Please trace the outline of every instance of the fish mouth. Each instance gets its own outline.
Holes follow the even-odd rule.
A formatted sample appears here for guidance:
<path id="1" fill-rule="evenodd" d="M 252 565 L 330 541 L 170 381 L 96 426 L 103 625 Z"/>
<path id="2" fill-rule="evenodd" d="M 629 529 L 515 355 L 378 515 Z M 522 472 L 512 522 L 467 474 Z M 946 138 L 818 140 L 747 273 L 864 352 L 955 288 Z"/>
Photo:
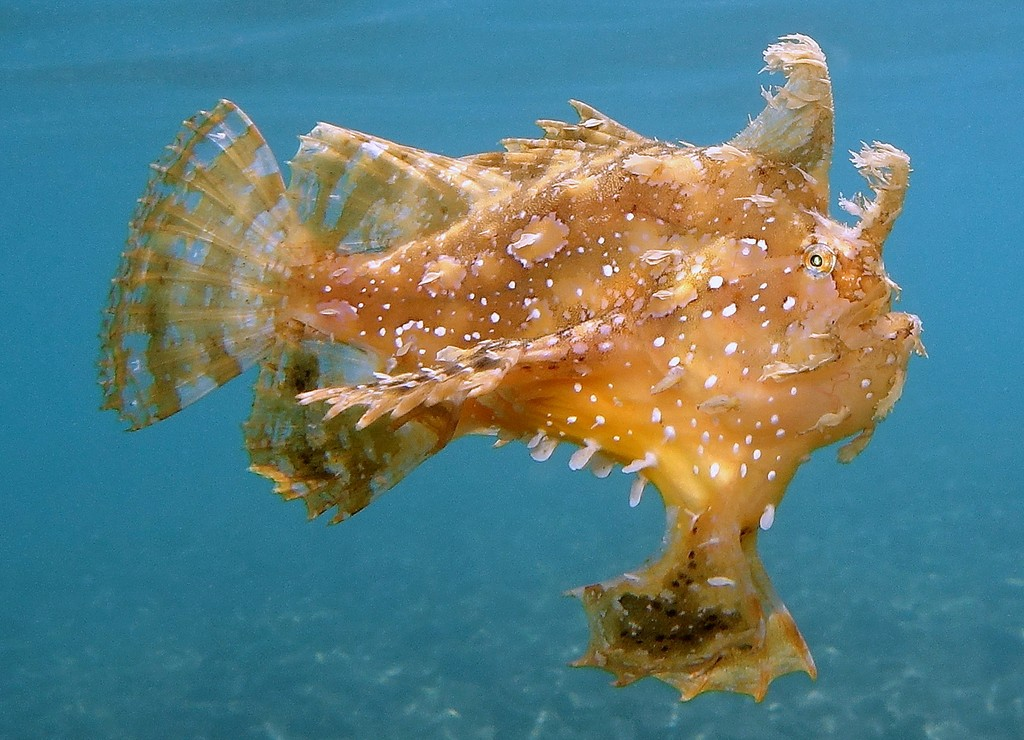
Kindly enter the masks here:
<path id="1" fill-rule="evenodd" d="M 865 377 L 873 377 L 880 382 L 877 387 L 889 389 L 884 395 L 877 396 L 872 415 L 872 422 L 876 423 L 886 417 L 901 396 L 911 355 L 927 356 L 921 337 L 923 324 L 917 315 L 903 312 L 890 312 L 880 315 L 870 330 L 876 341 L 864 351 L 873 354 L 865 370 Z"/>
<path id="2" fill-rule="evenodd" d="M 850 425 L 844 434 L 856 434 L 838 450 L 838 461 L 845 463 L 852 461 L 868 444 L 878 423 L 888 415 L 902 394 L 911 355 L 927 356 L 921 337 L 923 324 L 916 315 L 904 312 L 885 312 L 846 335 L 842 340 L 852 352 L 847 354 L 856 369 L 846 375 L 847 382 L 856 381 L 857 385 L 847 385 L 843 392 L 853 403 L 848 410 L 858 409 L 846 419 Z M 863 396 L 864 389 L 868 389 L 867 395 Z"/>
<path id="3" fill-rule="evenodd" d="M 892 311 L 881 314 L 873 323 L 872 332 L 883 341 L 905 345 L 907 349 L 907 356 L 912 353 L 922 356 L 927 356 L 921 337 L 923 330 L 922 322 L 918 316 L 909 313 Z"/>
<path id="4" fill-rule="evenodd" d="M 905 367 L 911 354 L 927 355 L 920 337 L 923 330 L 921 320 L 915 314 L 884 310 L 868 312 L 871 318 L 847 322 L 845 330 L 841 329 L 832 336 L 840 341 L 847 351 L 871 353 L 881 353 L 886 356 L 875 361 L 885 364 L 893 364 L 898 359 L 901 366 Z"/>

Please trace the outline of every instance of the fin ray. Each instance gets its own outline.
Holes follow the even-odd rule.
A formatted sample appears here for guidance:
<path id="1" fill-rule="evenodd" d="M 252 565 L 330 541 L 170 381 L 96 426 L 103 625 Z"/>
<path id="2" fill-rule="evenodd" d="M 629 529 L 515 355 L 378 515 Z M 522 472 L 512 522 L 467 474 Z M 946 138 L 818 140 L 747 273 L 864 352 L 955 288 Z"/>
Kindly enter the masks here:
<path id="1" fill-rule="evenodd" d="M 377 372 L 373 381 L 356 385 L 322 386 L 299 394 L 299 401 L 305 405 L 326 402 L 330 405 L 325 417 L 329 420 L 354 408 L 365 407 L 356 424 L 357 428 L 367 427 L 383 417 L 401 418 L 416 409 L 444 404 L 458 408 L 465 400 L 492 391 L 524 354 L 524 343 L 510 340 L 487 340 L 463 351 L 453 347 L 438 353 L 438 365 L 425 367 L 417 371 L 392 376 Z"/>

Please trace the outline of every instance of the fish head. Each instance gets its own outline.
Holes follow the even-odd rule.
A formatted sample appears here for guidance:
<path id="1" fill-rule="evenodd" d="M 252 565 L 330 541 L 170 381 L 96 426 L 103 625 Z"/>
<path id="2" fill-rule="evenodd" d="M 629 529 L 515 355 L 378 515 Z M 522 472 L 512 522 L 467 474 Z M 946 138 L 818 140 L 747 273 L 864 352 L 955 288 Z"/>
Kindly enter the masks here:
<path id="1" fill-rule="evenodd" d="M 908 155 L 890 145 L 876 142 L 853 154 L 852 161 L 867 182 L 874 195 L 871 200 L 859 195 L 850 200 L 842 200 L 841 205 L 860 220 L 851 226 L 815 215 L 821 240 L 805 250 L 803 269 L 809 275 L 830 279 L 835 294 L 825 315 L 831 314 L 827 330 L 837 353 L 832 382 L 847 401 L 849 420 L 842 432 L 855 428 L 862 432 L 861 440 L 840 452 L 840 459 L 847 461 L 863 448 L 875 424 L 888 413 L 901 394 L 910 354 L 926 354 L 921 340 L 921 321 L 912 314 L 893 311 L 892 304 L 899 297 L 900 289 L 887 273 L 883 261 L 883 247 L 901 210 L 909 180 L 910 167 Z M 824 435 L 823 444 L 832 441 L 836 436 L 835 432 Z"/>
<path id="2" fill-rule="evenodd" d="M 741 350 L 742 359 L 732 372 L 718 373 L 717 392 L 735 401 L 757 425 L 775 428 L 780 467 L 794 468 L 812 450 L 858 433 L 859 437 L 840 451 L 840 460 L 849 461 L 863 448 L 878 421 L 887 414 L 901 394 L 909 355 L 925 353 L 920 340 L 921 324 L 917 316 L 892 310 L 900 289 L 886 272 L 882 248 L 902 207 L 910 170 L 908 156 L 890 145 L 874 143 L 853 156 L 853 161 L 875 195 L 840 201 L 859 221 L 853 225 L 837 221 L 813 208 L 807 208 L 774 231 L 769 239 L 741 239 L 740 250 L 729 244 L 733 257 L 718 261 L 721 282 L 734 293 L 703 309 L 701 316 L 720 319 L 708 329 L 719 334 L 718 344 Z M 725 316 L 746 319 L 726 327 Z"/>
<path id="3" fill-rule="evenodd" d="M 658 419 L 646 435 L 635 427 L 618 432 L 637 446 L 622 456 L 642 458 L 653 449 L 660 468 L 648 472 L 663 493 L 676 488 L 690 510 L 697 510 L 713 497 L 748 477 L 757 477 L 765 484 L 747 518 L 777 500 L 800 463 L 815 449 L 858 434 L 839 456 L 851 460 L 900 396 L 910 354 L 922 351 L 918 318 L 891 310 L 900 290 L 885 271 L 882 248 L 902 205 L 910 171 L 908 156 L 889 145 L 873 144 L 853 157 L 875 196 L 842 201 L 846 209 L 861 217 L 852 225 L 829 217 L 818 178 L 806 177 L 803 167 L 791 167 L 778 182 L 794 183 L 793 189 L 774 187 L 775 197 L 753 198 L 736 194 L 752 192 L 748 174 L 766 169 L 757 153 L 735 152 L 721 165 L 703 153 L 683 152 L 676 156 L 701 160 L 716 188 L 701 186 L 680 196 L 689 202 L 706 197 L 694 210 L 728 218 L 729 232 L 711 223 L 655 240 L 635 218 L 624 232 L 635 241 L 657 246 L 638 257 L 650 270 L 634 283 L 650 286 L 646 304 L 625 324 L 633 334 L 629 376 L 638 409 L 635 416 Z"/>
<path id="4" fill-rule="evenodd" d="M 671 289 L 654 293 L 685 303 L 683 332 L 668 354 L 684 358 L 685 372 L 679 371 L 680 393 L 696 397 L 698 414 L 684 421 L 701 436 L 691 441 L 701 454 L 677 470 L 714 471 L 719 488 L 750 474 L 774 481 L 769 499 L 779 496 L 797 467 L 815 449 L 857 434 L 839 453 L 840 459 L 848 462 L 866 445 L 877 422 L 886 415 L 901 394 L 910 354 L 924 354 L 918 317 L 891 310 L 900 290 L 884 270 L 883 246 L 902 207 L 909 180 L 909 157 L 889 144 L 867 144 L 851 159 L 874 195 L 839 201 L 859 222 L 850 225 L 829 217 L 829 174 L 834 144 L 832 91 L 823 54 L 809 38 L 790 35 L 766 51 L 767 70 L 784 72 L 788 84 L 770 94 L 764 111 L 727 144 L 701 150 L 703 188 L 697 193 L 684 193 L 701 211 L 729 218 L 706 223 L 701 243 L 681 249 L 687 255 Z M 694 157 L 694 152 L 681 152 L 677 157 Z"/>

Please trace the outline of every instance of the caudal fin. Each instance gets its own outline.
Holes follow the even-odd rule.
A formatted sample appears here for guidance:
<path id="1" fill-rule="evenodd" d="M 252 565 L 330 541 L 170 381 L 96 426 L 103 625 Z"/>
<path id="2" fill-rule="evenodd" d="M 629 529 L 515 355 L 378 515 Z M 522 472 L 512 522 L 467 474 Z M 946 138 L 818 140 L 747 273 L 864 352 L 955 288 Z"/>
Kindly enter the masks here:
<path id="1" fill-rule="evenodd" d="M 128 247 L 112 287 L 103 326 L 100 371 L 105 407 L 115 410 L 136 429 L 168 417 L 247 369 L 267 354 L 274 343 L 289 265 L 297 263 L 287 239 L 295 221 L 278 166 L 263 138 L 248 117 L 232 103 L 222 100 L 213 110 L 190 118 L 164 156 L 153 165 L 154 173 L 130 225 Z"/>

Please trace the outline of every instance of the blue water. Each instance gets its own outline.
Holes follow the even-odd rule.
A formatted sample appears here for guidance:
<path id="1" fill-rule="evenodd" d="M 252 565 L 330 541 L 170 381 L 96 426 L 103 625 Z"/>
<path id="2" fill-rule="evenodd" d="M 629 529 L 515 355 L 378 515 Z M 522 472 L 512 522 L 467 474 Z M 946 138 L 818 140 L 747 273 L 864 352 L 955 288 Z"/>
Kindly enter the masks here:
<path id="1" fill-rule="evenodd" d="M 44 2 L 0 0 L 0 342 L 4 383 L 0 387 L 0 737 L 62 737 L 869 738 L 1024 738 L 1024 487 L 1021 482 L 1022 297 L 1024 6 L 1015 0 L 982 3 L 918 2 L 731 2 L 459 2 L 438 0 L 208 3 L 195 0 Z M 799 473 L 761 546 L 768 570 L 815 653 L 821 677 L 786 676 L 773 684 L 764 703 L 717 693 L 680 705 L 674 691 L 652 679 L 614 690 L 603 672 L 567 668 L 588 635 L 580 607 L 562 592 L 634 567 L 659 546 L 663 512 L 655 495 L 629 510 L 625 476 L 599 481 L 566 468 L 567 451 L 538 466 L 518 444 L 491 451 L 487 439 L 458 441 L 363 513 L 336 528 L 306 522 L 301 505 L 278 502 L 266 481 L 248 473 L 238 426 L 248 413 L 251 378 L 247 376 L 163 424 L 129 436 L 99 405 L 95 366 L 100 311 L 147 168 L 185 116 L 226 96 L 242 104 L 283 160 L 295 150 L 295 136 L 323 119 L 452 155 L 492 149 L 500 137 L 531 135 L 533 118 L 569 116 L 566 98 L 582 98 L 646 135 L 710 144 L 729 138 L 760 110 L 760 53 L 777 35 L 812 34 L 829 55 L 836 94 L 838 147 L 833 187 L 848 194 L 861 186 L 842 152 L 877 138 L 908 151 L 915 167 L 907 208 L 887 246 L 887 266 L 904 290 L 903 308 L 923 317 L 930 359 L 914 359 L 904 397 L 863 455 L 848 467 L 823 450 Z"/>

